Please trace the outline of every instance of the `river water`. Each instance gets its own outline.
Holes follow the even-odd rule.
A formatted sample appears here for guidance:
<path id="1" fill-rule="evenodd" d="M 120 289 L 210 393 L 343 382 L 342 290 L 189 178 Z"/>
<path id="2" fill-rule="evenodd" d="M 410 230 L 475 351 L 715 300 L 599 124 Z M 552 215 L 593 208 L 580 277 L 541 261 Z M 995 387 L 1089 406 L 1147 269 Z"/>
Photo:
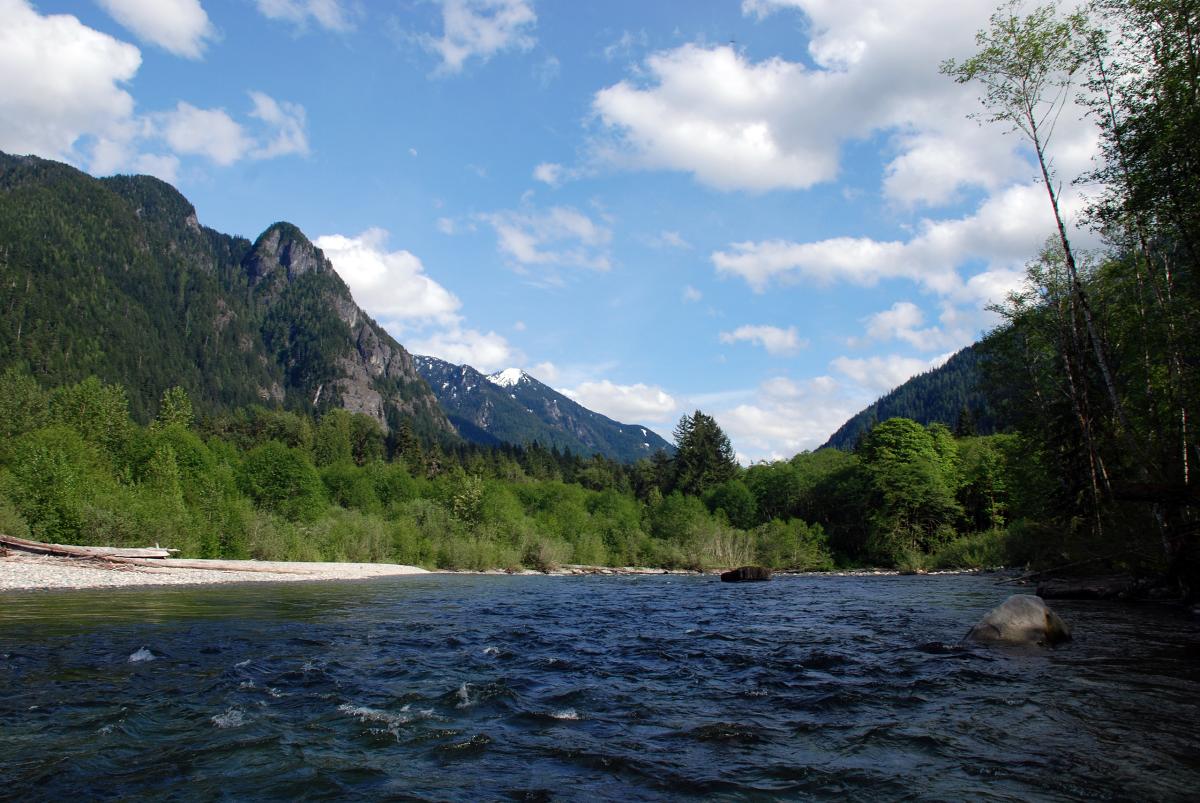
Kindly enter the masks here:
<path id="1" fill-rule="evenodd" d="M 1075 630 L 1075 641 L 1059 649 L 952 648 L 973 622 L 1013 591 L 985 577 L 781 577 L 767 584 L 727 585 L 711 577 L 528 577 L 434 575 L 355 583 L 232 586 L 188 589 L 0 595 L 0 798 L 62 800 L 75 798 L 540 800 L 783 799 L 1195 800 L 1200 793 L 1200 627 L 1181 613 L 1157 607 L 1063 602 L 1054 606 Z"/>

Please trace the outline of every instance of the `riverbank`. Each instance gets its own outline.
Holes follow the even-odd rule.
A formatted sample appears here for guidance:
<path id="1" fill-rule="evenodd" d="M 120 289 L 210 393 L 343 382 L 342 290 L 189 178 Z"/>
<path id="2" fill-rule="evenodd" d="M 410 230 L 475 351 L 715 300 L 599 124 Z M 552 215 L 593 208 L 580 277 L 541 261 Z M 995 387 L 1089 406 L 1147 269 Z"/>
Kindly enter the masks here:
<path id="1" fill-rule="evenodd" d="M 240 561 L 218 561 L 222 565 L 244 565 L 244 570 L 228 570 L 185 568 L 173 566 L 171 560 L 162 560 L 160 567 L 109 563 L 102 561 L 16 553 L 6 556 L 0 556 L 0 592 L 11 591 L 104 588 L 150 587 L 257 582 L 289 582 L 355 580 L 428 573 L 419 567 L 397 564 Z M 193 565 L 205 561 L 187 561 Z"/>
<path id="2" fill-rule="evenodd" d="M 0 591 L 152 587 L 187 585 L 207 585 L 252 582 L 301 582 L 358 580 L 417 574 L 509 575 L 514 574 L 566 576 L 625 575 L 717 575 L 719 570 L 704 571 L 645 567 L 615 567 L 584 565 L 564 565 L 545 572 L 529 569 L 518 571 L 497 569 L 482 571 L 428 570 L 411 565 L 368 563 L 238 561 L 224 560 L 211 562 L 225 567 L 244 566 L 244 570 L 188 568 L 172 564 L 185 562 L 191 566 L 207 563 L 202 560 L 175 561 L 167 559 L 153 561 L 156 565 L 134 565 L 12 551 L 6 556 L 0 556 Z M 901 573 L 890 569 L 867 568 L 816 572 L 775 571 L 776 576 L 803 575 L 847 577 L 893 576 Z M 954 570 L 928 573 L 932 575 L 981 573 L 977 570 Z"/>

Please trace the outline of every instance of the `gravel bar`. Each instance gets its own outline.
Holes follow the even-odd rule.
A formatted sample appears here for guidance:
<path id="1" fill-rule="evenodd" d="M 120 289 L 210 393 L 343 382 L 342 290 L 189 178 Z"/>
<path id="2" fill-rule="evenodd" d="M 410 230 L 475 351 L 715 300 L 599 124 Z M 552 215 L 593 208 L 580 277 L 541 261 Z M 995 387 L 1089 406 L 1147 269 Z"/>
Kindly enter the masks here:
<path id="1" fill-rule="evenodd" d="M 429 573 L 419 567 L 396 564 L 240 561 L 219 561 L 225 565 L 232 563 L 244 564 L 254 571 L 239 571 L 161 567 L 136 566 L 92 560 L 35 555 L 10 552 L 9 556 L 0 556 L 0 592 L 12 591 L 153 586 L 192 585 L 255 582 L 294 582 L 368 579 L 381 577 Z"/>

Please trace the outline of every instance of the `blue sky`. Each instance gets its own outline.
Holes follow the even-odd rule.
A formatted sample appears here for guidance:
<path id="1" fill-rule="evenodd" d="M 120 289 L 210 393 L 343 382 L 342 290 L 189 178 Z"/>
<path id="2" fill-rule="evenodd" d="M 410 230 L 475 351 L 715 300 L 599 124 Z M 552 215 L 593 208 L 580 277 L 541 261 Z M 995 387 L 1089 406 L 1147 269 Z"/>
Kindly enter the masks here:
<path id="1" fill-rule="evenodd" d="M 936 364 L 995 323 L 985 306 L 1002 298 L 1052 229 L 1048 206 L 1018 137 L 968 119 L 977 93 L 938 74 L 941 59 L 968 55 L 993 1 L 805 0 L 642 2 L 563 0 L 101 0 L 77 3 L 0 0 L 0 150 L 64 159 L 94 174 L 148 172 L 173 182 L 193 203 L 206 226 L 252 238 L 277 219 L 293 221 L 324 248 L 363 306 L 409 349 L 492 371 L 516 365 L 600 412 L 668 434 L 680 414 L 699 408 L 717 416 L 744 461 L 782 457 L 817 446 L 850 415 L 909 376 Z M 1068 182 L 1088 167 L 1096 148 L 1092 128 L 1066 113 L 1053 147 L 1069 211 L 1079 209 L 1080 191 Z"/>

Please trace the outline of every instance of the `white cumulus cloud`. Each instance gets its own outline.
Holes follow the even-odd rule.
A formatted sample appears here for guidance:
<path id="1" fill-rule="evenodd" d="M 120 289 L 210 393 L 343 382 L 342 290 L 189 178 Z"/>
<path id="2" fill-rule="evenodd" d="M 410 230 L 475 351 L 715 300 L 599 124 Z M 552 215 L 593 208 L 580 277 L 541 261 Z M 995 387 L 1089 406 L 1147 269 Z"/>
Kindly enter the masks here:
<path id="1" fill-rule="evenodd" d="M 621 422 L 634 423 L 659 423 L 667 421 L 678 411 L 678 405 L 674 398 L 660 387 L 639 383 L 628 385 L 617 384 L 607 379 L 584 382 L 571 389 L 563 389 L 563 393 L 588 408 Z"/>
<path id="2" fill-rule="evenodd" d="M 871 400 L 827 375 L 799 382 L 785 377 L 774 377 L 762 383 L 753 393 L 749 401 L 717 409 L 714 416 L 730 438 L 741 461 L 786 459 L 801 451 L 817 448 L 843 423 Z"/>
<path id="3" fill-rule="evenodd" d="M 337 272 L 350 288 L 355 299 L 367 312 L 388 326 L 402 327 L 408 324 L 435 322 L 450 325 L 458 324 L 461 303 L 457 297 L 427 275 L 420 259 L 407 250 L 387 250 L 388 231 L 378 228 L 372 228 L 354 237 L 337 234 L 318 237 L 314 243 L 325 252 Z"/>
<path id="4" fill-rule="evenodd" d="M 207 44 L 215 35 L 215 31 L 199 0 L 96 0 L 99 4 L 119 23 L 143 41 L 156 45 L 173 54 L 192 59 L 200 59 Z"/>
<path id="5" fill-rule="evenodd" d="M 795 326 L 784 328 L 767 325 L 743 325 L 734 330 L 720 333 L 720 342 L 730 344 L 741 342 L 757 343 L 772 355 L 785 355 L 795 353 L 807 345 L 807 341 L 799 338 Z"/>
<path id="6" fill-rule="evenodd" d="M 553 163 L 540 163 L 534 168 L 533 175 L 534 179 L 553 187 L 559 185 L 563 179 L 564 173 L 564 169 L 561 164 Z"/>
<path id="7" fill-rule="evenodd" d="M 485 62 L 498 53 L 508 50 L 530 50 L 536 41 L 531 32 L 538 19 L 529 0 L 441 0 L 442 10 L 443 34 L 440 38 L 425 36 L 421 40 L 426 48 L 438 54 L 441 59 L 441 71 L 447 73 L 459 73 L 470 58 L 477 58 Z"/>
<path id="8" fill-rule="evenodd" d="M 87 137 L 116 144 L 127 140 L 134 134 L 134 101 L 123 85 L 134 77 L 142 62 L 138 48 L 83 25 L 77 18 L 67 15 L 41 16 L 25 0 L 0 0 L 0 74 L 6 78 L 0 81 L 0 149 L 10 153 L 31 154 L 78 163 L 85 155 L 79 152 L 80 140 Z"/>
<path id="9" fill-rule="evenodd" d="M 157 133 L 176 154 L 202 156 L 221 166 L 228 166 L 246 158 L 267 159 L 289 154 L 307 154 L 309 149 L 305 127 L 305 109 L 298 104 L 276 100 L 262 92 L 250 91 L 249 95 L 253 106 L 248 116 L 258 121 L 253 132 L 222 108 L 202 109 L 180 100 L 173 111 L 153 115 Z"/>
<path id="10" fill-rule="evenodd" d="M 675 50 L 653 54 L 646 60 L 646 71 L 654 83 L 647 87 L 624 81 L 596 93 L 592 107 L 602 123 L 614 132 L 616 141 L 605 157 L 632 168 L 677 170 L 693 173 L 700 181 L 722 189 L 804 188 L 833 177 L 837 167 L 837 135 L 825 128 L 786 125 L 784 118 L 793 107 L 792 99 L 805 75 L 804 67 L 777 58 L 752 65 L 730 47 L 712 48 L 689 44 Z"/>
<path id="11" fill-rule="evenodd" d="M 877 396 L 893 389 L 916 375 L 936 368 L 946 361 L 953 353 L 947 353 L 930 360 L 897 355 L 877 356 L 861 358 L 838 357 L 831 361 L 831 367 L 865 389 L 874 392 Z"/>
<path id="12" fill-rule="evenodd" d="M 911 239 L 883 241 L 864 237 L 841 237 L 803 243 L 781 240 L 733 243 L 725 250 L 711 254 L 717 273 L 742 277 L 756 292 L 763 292 L 772 282 L 794 282 L 806 279 L 823 285 L 841 281 L 869 287 L 884 279 L 908 279 L 940 295 L 979 298 L 984 287 L 1004 285 L 1044 241 L 1053 226 L 1044 188 L 1037 184 L 1017 184 L 991 196 L 975 212 L 956 219 L 922 220 Z M 956 268 L 972 260 L 985 261 L 987 279 L 964 281 Z M 1084 202 L 1077 191 L 1068 191 L 1061 202 L 1068 217 L 1079 213 Z M 1085 232 L 1076 232 L 1083 244 L 1095 242 Z"/>
<path id="13" fill-rule="evenodd" d="M 924 327 L 925 314 L 916 304 L 906 301 L 893 303 L 892 308 L 870 315 L 866 320 L 866 336 L 868 340 L 883 341 L 898 340 L 906 342 L 918 350 L 928 352 L 936 349 L 964 345 L 974 339 L 974 332 L 968 329 L 952 327 L 945 329 L 939 326 Z M 942 317 L 943 324 L 961 323 L 965 316 L 952 305 L 947 304 Z"/>
<path id="14" fill-rule="evenodd" d="M 253 153 L 254 158 L 264 159 L 291 154 L 307 155 L 309 151 L 306 129 L 306 111 L 300 104 L 276 100 L 262 92 L 250 91 L 250 95 L 255 108 L 250 112 L 250 116 L 262 121 L 272 133 L 267 140 L 258 146 Z"/>
<path id="15" fill-rule="evenodd" d="M 201 109 L 180 100 L 174 110 L 161 115 L 161 134 L 172 150 L 179 154 L 204 156 L 219 165 L 228 166 L 244 158 L 254 146 L 254 142 L 241 125 L 222 109 Z"/>
<path id="16" fill-rule="evenodd" d="M 411 340 L 405 344 L 411 353 L 434 356 L 455 364 L 467 364 L 484 373 L 490 373 L 523 362 L 523 355 L 511 346 L 504 337 L 492 331 L 482 333 L 474 329 L 454 327 Z"/>
<path id="17" fill-rule="evenodd" d="M 948 56 L 966 56 L 975 50 L 974 35 L 994 9 L 994 0 L 965 0 L 950 4 L 937 0 L 746 0 L 742 13 L 759 20 L 786 10 L 802 22 L 809 37 L 809 63 L 777 57 L 756 61 L 735 47 L 690 43 L 649 55 L 632 77 L 597 91 L 591 104 L 605 136 L 596 144 L 599 159 L 627 168 L 687 172 L 704 184 L 727 190 L 802 189 L 837 178 L 844 143 L 879 135 L 889 138 L 894 157 L 886 167 L 882 188 L 886 197 L 901 205 L 940 204 L 954 200 L 963 188 L 979 187 L 990 191 L 1029 173 L 1017 140 L 992 127 L 980 127 L 965 116 L 978 108 L 976 87 L 959 85 L 939 73 L 939 62 Z M 1060 120 L 1060 168 L 1069 173 L 1085 165 L 1094 149 L 1088 147 L 1090 125 L 1067 113 Z"/>

